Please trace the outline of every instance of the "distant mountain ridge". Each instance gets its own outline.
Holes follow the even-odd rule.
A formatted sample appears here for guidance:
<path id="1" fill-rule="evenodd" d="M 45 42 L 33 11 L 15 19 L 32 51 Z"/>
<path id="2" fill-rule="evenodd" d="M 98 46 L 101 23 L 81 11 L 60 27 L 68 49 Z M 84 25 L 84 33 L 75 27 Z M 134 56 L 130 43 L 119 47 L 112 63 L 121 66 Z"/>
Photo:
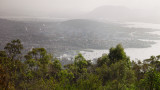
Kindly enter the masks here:
<path id="1" fill-rule="evenodd" d="M 78 11 L 68 12 L 58 13 L 50 11 L 52 12 L 50 12 L 42 13 L 34 11 L 30 12 L 32 11 L 12 11 L 8 12 L 4 10 L 5 11 L 0 11 L 0 17 L 9 17 L 7 18 L 14 17 L 12 18 L 16 17 L 16 19 L 20 19 L 21 20 L 25 19 L 32 20 L 32 19 L 36 20 L 38 19 L 47 20 L 51 19 L 50 21 L 54 19 L 68 19 L 66 20 L 73 19 L 98 19 L 110 21 L 130 22 L 137 22 L 154 23 L 160 23 L 160 13 L 159 11 L 151 10 L 133 9 L 128 8 L 123 6 L 112 6 L 104 5 L 106 6 L 101 6 L 94 9 L 93 11 L 89 12 L 82 12 Z"/>
<path id="2" fill-rule="evenodd" d="M 96 19 L 96 18 L 109 20 L 112 21 L 127 21 L 142 22 L 151 22 L 160 23 L 160 14 L 159 14 L 155 11 L 148 10 L 147 12 L 147 10 L 135 9 L 131 9 L 126 7 L 120 6 L 103 6 L 99 7 L 95 9 L 89 13 L 85 16 L 83 17 L 88 18 Z"/>

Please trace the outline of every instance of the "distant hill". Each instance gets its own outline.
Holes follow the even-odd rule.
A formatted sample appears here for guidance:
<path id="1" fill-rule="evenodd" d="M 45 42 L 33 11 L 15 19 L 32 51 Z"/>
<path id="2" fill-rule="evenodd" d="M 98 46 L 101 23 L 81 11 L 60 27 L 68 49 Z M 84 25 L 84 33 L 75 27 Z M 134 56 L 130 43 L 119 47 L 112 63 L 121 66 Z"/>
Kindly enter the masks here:
<path id="1" fill-rule="evenodd" d="M 89 13 L 84 17 L 89 18 L 99 18 L 108 20 L 113 21 L 128 21 L 141 22 L 160 23 L 160 14 L 159 14 L 155 11 L 147 10 L 149 11 L 138 9 L 130 9 L 126 7 L 120 6 L 102 6 L 100 7 L 99 7 L 95 9 Z"/>

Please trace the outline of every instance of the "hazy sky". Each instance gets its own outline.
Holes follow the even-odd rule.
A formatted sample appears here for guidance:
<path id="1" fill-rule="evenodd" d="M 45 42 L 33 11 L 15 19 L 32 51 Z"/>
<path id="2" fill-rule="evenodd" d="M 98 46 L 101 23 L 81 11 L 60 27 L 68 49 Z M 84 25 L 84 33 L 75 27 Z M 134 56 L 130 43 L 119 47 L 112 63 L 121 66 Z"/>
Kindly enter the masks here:
<path id="1" fill-rule="evenodd" d="M 135 8 L 152 9 L 156 9 L 156 8 L 160 9 L 160 0 L 0 0 L 0 8 L 3 9 L 21 9 L 25 8 L 25 9 L 29 8 L 27 9 L 40 10 L 58 10 L 56 11 L 61 10 L 78 10 L 85 11 L 92 10 L 97 7 L 104 5 L 121 5 L 126 6 L 131 8 Z"/>
<path id="2" fill-rule="evenodd" d="M 32 12 L 51 13 L 52 12 L 56 13 L 73 12 L 87 12 L 91 11 L 96 8 L 100 6 L 107 5 L 114 5 L 125 6 L 130 8 L 147 9 L 158 11 L 160 8 L 160 0 L 0 0 L 0 11 L 7 12 Z"/>

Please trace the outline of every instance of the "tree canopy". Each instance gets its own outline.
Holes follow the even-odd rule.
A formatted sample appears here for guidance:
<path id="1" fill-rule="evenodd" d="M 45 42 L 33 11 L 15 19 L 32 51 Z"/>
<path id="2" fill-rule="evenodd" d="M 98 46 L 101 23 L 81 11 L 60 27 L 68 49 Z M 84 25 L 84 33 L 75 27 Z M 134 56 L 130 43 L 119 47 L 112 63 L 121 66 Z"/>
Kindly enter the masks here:
<path id="1" fill-rule="evenodd" d="M 105 54 L 98 58 L 96 64 L 91 63 L 91 61 L 85 59 L 82 54 L 75 55 L 74 63 L 69 64 L 62 66 L 61 61 L 56 58 L 51 54 L 47 52 L 46 48 L 34 48 L 24 55 L 22 52 L 23 48 L 22 42 L 18 39 L 12 41 L 5 45 L 4 50 L 0 51 L 0 90 L 160 90 L 160 65 L 159 56 L 151 56 L 151 58 L 147 59 L 142 62 L 140 61 L 136 62 L 132 61 L 132 63 L 129 58 L 126 54 L 123 47 L 119 44 L 115 47 L 110 48 L 109 54 Z"/>

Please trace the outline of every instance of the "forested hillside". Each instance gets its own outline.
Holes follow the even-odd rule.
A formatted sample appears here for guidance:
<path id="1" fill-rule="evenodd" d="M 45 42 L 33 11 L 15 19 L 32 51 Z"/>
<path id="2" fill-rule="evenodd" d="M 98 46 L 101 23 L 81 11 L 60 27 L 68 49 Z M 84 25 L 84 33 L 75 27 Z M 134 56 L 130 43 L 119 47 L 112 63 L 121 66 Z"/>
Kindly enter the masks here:
<path id="1" fill-rule="evenodd" d="M 141 61 L 135 62 L 130 60 L 129 56 L 127 56 L 122 45 L 119 44 L 115 47 L 110 48 L 109 53 L 104 55 L 98 59 L 96 64 L 91 63 L 90 61 L 85 59 L 80 53 L 76 56 L 73 63 L 62 66 L 59 60 L 53 57 L 53 55 L 49 53 L 43 48 L 34 48 L 24 55 L 22 53 L 24 49 L 23 45 L 19 39 L 7 43 L 2 51 L 0 51 L 0 89 L 3 90 L 160 90 L 160 56 L 151 56 L 151 58 L 147 59 L 142 62 Z"/>
<path id="2" fill-rule="evenodd" d="M 79 19 L 75 19 L 63 21 L 19 21 L 0 19 L 0 32 L 1 30 L 0 37 L 0 46 L 1 44 L 0 50 L 1 48 L 2 50 L 5 45 L 5 43 L 7 43 L 13 39 L 21 39 L 24 46 L 25 52 L 33 48 L 31 47 L 37 48 L 42 47 L 46 48 L 47 52 L 54 53 L 54 55 L 60 56 L 60 54 L 64 54 L 67 51 L 72 50 L 93 49 L 108 49 L 112 46 L 114 46 L 118 44 L 118 43 L 122 43 L 123 44 L 125 48 L 139 48 L 150 47 L 155 42 L 147 41 L 143 41 L 139 39 L 155 40 L 159 40 L 159 35 L 154 34 L 154 35 L 147 32 L 152 32 L 157 30 L 150 29 L 144 28 L 146 29 L 140 28 L 131 28 L 125 27 L 121 24 L 114 23 L 110 22 L 102 22 L 94 20 Z"/>

